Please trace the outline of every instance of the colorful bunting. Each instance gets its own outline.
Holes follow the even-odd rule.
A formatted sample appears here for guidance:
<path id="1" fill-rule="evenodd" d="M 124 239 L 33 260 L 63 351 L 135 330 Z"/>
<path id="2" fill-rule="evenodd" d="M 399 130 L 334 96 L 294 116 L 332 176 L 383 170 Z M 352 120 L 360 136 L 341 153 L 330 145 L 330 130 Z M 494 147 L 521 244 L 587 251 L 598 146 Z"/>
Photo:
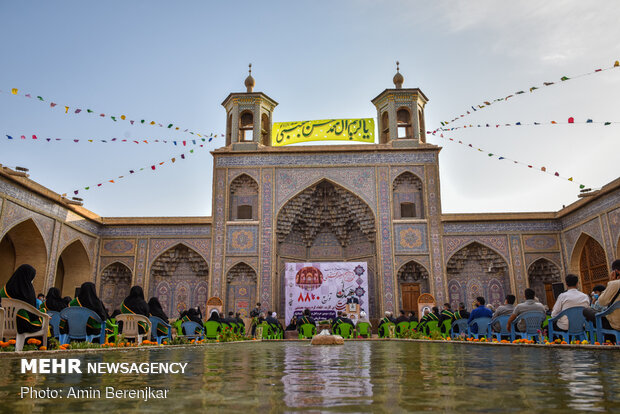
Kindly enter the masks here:
<path id="1" fill-rule="evenodd" d="M 575 76 L 570 77 L 566 76 L 562 76 L 560 79 L 562 82 L 587 76 L 597 73 L 616 68 L 620 67 L 620 61 L 615 61 L 613 65 L 609 67 L 601 69 L 596 69 L 590 72 L 583 73 Z M 524 94 L 523 89 L 513 94 L 503 97 L 494 99 L 491 101 L 483 101 L 484 105 L 477 105 L 478 108 L 481 109 L 489 106 L 497 102 L 506 101 L 510 98 L 516 95 Z M 450 121 L 443 121 L 442 124 L 444 126 L 450 123 L 452 123 L 470 114 L 468 110 L 467 113 L 455 117 Z M 547 87 L 556 84 L 555 82 L 543 82 L 543 86 Z M 541 89 L 541 87 L 533 86 L 529 88 L 530 92 Z M 471 107 L 474 108 L 473 104 Z"/>
<path id="2" fill-rule="evenodd" d="M 178 141 L 170 140 L 161 140 L 157 139 L 153 140 L 131 140 L 115 138 L 111 138 L 110 142 L 134 143 L 137 144 L 143 143 L 145 144 L 154 143 L 161 143 L 166 144 L 171 143 L 177 145 Z M 56 142 L 63 141 L 73 141 L 74 143 L 85 142 L 85 141 L 91 143 L 97 142 L 102 143 L 109 143 L 108 140 L 98 139 L 100 140 L 90 139 L 73 139 L 51 138 L 44 138 L 48 142 L 52 142 L 52 140 Z M 213 138 L 217 138 L 217 134 L 208 136 L 208 142 L 211 142 Z M 196 140 L 191 140 L 192 144 L 195 145 L 203 146 L 203 144 L 198 144 Z M 201 138 L 200 142 L 207 142 L 207 138 Z M 36 135 L 32 135 L 32 140 L 37 140 Z M 183 146 L 186 146 L 187 142 L 182 140 Z M 13 139 L 10 135 L 6 135 L 8 139 Z M 21 135 L 22 139 L 26 139 L 25 135 Z M 224 137 L 224 134 L 219 134 L 223 137 Z"/>
<path id="3" fill-rule="evenodd" d="M 494 124 L 495 128 L 503 127 L 518 126 L 548 125 L 556 125 L 579 124 L 601 124 L 605 126 L 613 124 L 620 124 L 620 121 L 593 121 L 592 119 L 588 119 L 584 121 L 575 121 L 575 118 L 571 116 L 567 120 L 567 122 L 549 121 L 543 123 L 539 122 L 524 123 L 520 121 L 514 123 L 498 124 Z M 455 127 L 440 127 L 433 131 L 428 131 L 426 132 L 432 134 L 439 131 L 452 131 L 461 129 L 472 128 L 488 128 L 492 126 L 488 124 L 472 124 Z"/>
<path id="4" fill-rule="evenodd" d="M 472 144 L 468 144 L 461 141 L 457 141 L 452 138 L 447 138 L 442 134 L 431 133 L 431 137 L 438 137 L 442 139 L 447 140 L 451 142 L 457 142 L 462 145 L 469 147 L 478 151 L 479 152 L 486 152 L 488 157 L 496 157 L 500 160 L 506 160 L 513 161 L 514 164 L 519 164 L 527 167 L 533 170 L 534 166 L 532 164 L 528 164 L 505 156 L 498 156 L 495 154 L 473 146 Z M 541 168 L 535 167 L 540 171 L 553 176 L 564 179 L 571 182 L 575 182 L 574 181 L 573 177 L 565 177 L 561 176 L 559 172 L 555 171 L 554 172 L 550 171 L 545 166 L 539 167 Z M 585 188 L 585 185 L 579 183 L 579 188 L 581 189 Z"/>
<path id="5" fill-rule="evenodd" d="M 172 123 L 164 124 L 151 121 L 148 125 L 154 126 L 158 126 L 164 128 L 171 129 L 175 125 Z M 16 88 L 11 88 L 11 95 L 22 96 L 29 98 L 31 98 L 31 94 L 29 93 L 22 95 L 18 93 L 20 89 Z M 120 115 L 120 117 L 115 115 L 110 115 L 109 118 L 115 122 L 117 122 L 119 117 L 122 120 L 127 120 L 126 115 Z M 68 114 L 71 106 L 62 105 L 65 110 L 65 114 Z M 201 136 L 201 135 L 195 132 L 186 129 L 181 132 L 188 132 L 193 135 L 195 134 Z M 76 108 L 73 112 L 74 114 L 78 114 L 82 112 L 82 109 Z M 53 108 L 57 106 L 57 103 L 51 102 L 49 107 Z M 90 109 L 87 109 L 86 112 L 90 114 L 96 112 Z M 44 98 L 41 96 L 37 96 L 38 100 L 44 102 Z M 100 113 L 99 117 L 105 118 L 107 114 L 103 113 Z M 128 120 L 133 126 L 134 124 L 134 120 Z M 175 127 L 175 131 L 181 131 L 179 127 Z M 145 124 L 145 120 L 141 120 L 140 123 Z M 201 134 L 207 136 L 215 134 Z"/>
<path id="6" fill-rule="evenodd" d="M 149 166 L 151 170 L 155 171 L 157 165 L 162 166 L 167 161 L 162 161 Z M 107 180 L 106 182 L 111 183 L 116 183 L 117 180 L 125 178 L 122 174 L 116 178 Z M 129 174 L 134 174 L 138 171 L 143 171 L 146 167 L 141 167 L 143 168 L 129 170 Z M 83 187 L 84 190 L 88 190 L 95 187 L 93 187 L 92 185 Z M 73 190 L 73 194 L 77 195 L 81 189 Z M 186 154 L 180 154 L 181 159 L 186 159 Z M 96 185 L 97 188 L 102 186 L 105 183 L 101 182 Z M 170 159 L 174 164 L 176 157 Z M 193 154 L 195 150 L 190 150 L 190 153 Z M 66 197 L 66 193 L 62 195 Z"/>

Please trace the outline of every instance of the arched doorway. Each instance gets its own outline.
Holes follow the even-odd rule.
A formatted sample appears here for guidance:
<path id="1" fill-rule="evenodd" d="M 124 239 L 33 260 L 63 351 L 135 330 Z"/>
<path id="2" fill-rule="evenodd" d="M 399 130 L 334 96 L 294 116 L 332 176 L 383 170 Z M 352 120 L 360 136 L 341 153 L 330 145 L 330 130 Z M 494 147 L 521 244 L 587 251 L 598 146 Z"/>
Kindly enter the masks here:
<path id="1" fill-rule="evenodd" d="M 553 283 L 562 283 L 561 273 L 559 267 L 549 260 L 544 258 L 540 258 L 531 264 L 528 270 L 529 287 L 534 290 L 541 303 L 545 304 L 551 309 L 555 303 L 555 298 L 553 294 Z"/>
<path id="2" fill-rule="evenodd" d="M 376 266 L 376 250 L 375 217 L 369 206 L 359 197 L 350 191 L 327 180 L 322 180 L 305 189 L 287 202 L 277 215 L 277 244 L 279 288 L 279 314 L 285 307 L 285 291 L 284 264 L 298 262 L 334 262 L 355 261 L 368 262 L 368 304 L 359 305 L 372 316 L 376 316 L 378 301 L 376 283 L 373 271 Z"/>
<path id="3" fill-rule="evenodd" d="M 506 261 L 495 251 L 477 242 L 473 242 L 457 251 L 449 260 L 447 264 L 449 301 L 453 309 L 457 309 L 459 302 L 463 302 L 467 308 L 471 309 L 473 301 L 479 296 L 483 296 L 487 302 L 496 307 L 504 303 L 505 296 L 510 290 L 510 284 L 508 276 L 508 267 Z"/>
<path id="4" fill-rule="evenodd" d="M 160 255 L 153 263 L 151 267 L 150 288 L 150 296 L 158 297 L 164 311 L 169 318 L 176 318 L 183 310 L 199 306 L 204 313 L 208 295 L 208 265 L 202 256 L 184 244 L 178 244 Z"/>
<path id="5" fill-rule="evenodd" d="M 419 296 L 424 293 L 429 293 L 429 278 L 428 271 L 421 265 L 414 261 L 410 261 L 403 265 L 398 271 L 397 276 L 399 291 L 399 296 L 401 299 L 401 309 L 407 311 L 414 311 L 417 313 L 417 305 Z"/>
<path id="6" fill-rule="evenodd" d="M 227 276 L 226 312 L 240 312 L 242 318 L 249 317 L 249 311 L 253 308 L 256 298 L 257 274 L 250 266 L 242 262 L 236 264 L 228 271 Z"/>
<path id="7" fill-rule="evenodd" d="M 76 240 L 65 248 L 59 257 L 56 272 L 56 276 L 54 286 L 58 288 L 61 292 L 62 296 L 69 296 L 74 297 L 76 290 L 83 283 L 92 280 L 91 267 L 89 258 L 85 248 L 80 240 Z"/>
<path id="8" fill-rule="evenodd" d="M 581 283 L 581 291 L 589 294 L 594 286 L 601 284 L 606 285 L 609 280 L 609 274 L 605 252 L 602 246 L 593 238 L 584 234 L 585 242 L 579 255 L 579 272 Z"/>
<path id="9" fill-rule="evenodd" d="M 100 297 L 110 314 L 116 309 L 120 310 L 120 306 L 125 297 L 128 295 L 131 287 L 132 273 L 130 269 L 125 265 L 119 262 L 115 262 L 104 269 L 101 276 L 101 282 Z"/>
<path id="10" fill-rule="evenodd" d="M 17 267 L 23 264 L 28 264 L 34 267 L 36 271 L 36 276 L 33 282 L 36 293 L 44 293 L 43 290 L 45 283 L 47 267 L 47 250 L 42 236 L 38 228 L 31 218 L 16 225 L 8 231 L 0 241 L 0 286 L 4 286 Z"/>

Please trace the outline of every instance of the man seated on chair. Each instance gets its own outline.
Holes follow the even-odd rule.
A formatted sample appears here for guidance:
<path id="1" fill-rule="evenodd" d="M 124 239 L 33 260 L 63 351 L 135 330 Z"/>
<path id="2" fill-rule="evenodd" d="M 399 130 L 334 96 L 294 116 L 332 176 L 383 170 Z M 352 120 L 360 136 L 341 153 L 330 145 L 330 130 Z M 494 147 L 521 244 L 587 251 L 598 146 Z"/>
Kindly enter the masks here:
<path id="1" fill-rule="evenodd" d="M 349 318 L 347 314 L 343 313 L 342 316 L 341 323 L 348 324 L 352 327 L 350 328 L 353 329 L 355 325 L 354 325 L 353 321 Z"/>
<path id="2" fill-rule="evenodd" d="M 410 323 L 413 322 L 418 323 L 418 319 L 414 311 L 410 311 L 409 313 L 408 311 L 408 319 L 407 319 Z"/>
<path id="3" fill-rule="evenodd" d="M 405 312 L 404 310 L 400 310 L 400 314 L 397 319 L 396 317 L 395 324 L 397 325 L 402 322 L 407 322 L 409 321 L 405 314 Z"/>
<path id="4" fill-rule="evenodd" d="M 274 333 L 278 333 L 282 328 L 280 322 L 276 319 L 275 314 L 275 312 L 269 311 L 267 313 L 268 317 L 264 320 L 269 324 L 272 329 Z"/>
<path id="5" fill-rule="evenodd" d="M 331 325 L 332 331 L 342 322 L 342 311 L 338 311 L 337 314 L 336 318 L 332 321 Z"/>
<path id="6" fill-rule="evenodd" d="M 459 305 L 458 310 L 454 312 L 454 316 L 452 320 L 452 324 L 453 323 L 457 320 L 462 319 L 468 319 L 470 314 L 469 313 L 465 308 L 464 302 L 460 302 Z M 460 333 L 459 326 L 455 325 L 453 329 L 454 334 L 458 334 Z"/>
<path id="7" fill-rule="evenodd" d="M 379 329 L 383 324 L 394 323 L 395 321 L 395 320 L 392 316 L 392 312 L 390 311 L 385 311 L 385 316 L 380 321 L 378 327 Z"/>
<path id="8" fill-rule="evenodd" d="M 535 292 L 532 288 L 528 288 L 524 290 L 525 301 L 515 306 L 513 311 L 510 317 L 507 322 L 507 329 L 510 333 L 512 322 L 521 314 L 527 312 L 536 311 L 541 313 L 544 318 L 545 314 L 545 309 L 543 305 L 535 299 Z M 523 319 L 518 322 L 517 327 L 518 332 L 526 332 L 526 323 Z"/>
<path id="9" fill-rule="evenodd" d="M 438 325 L 440 328 L 441 333 L 446 333 L 444 325 L 444 321 L 452 321 L 453 317 L 454 317 L 454 313 L 452 312 L 450 303 L 444 303 L 442 312 L 440 314 L 438 320 Z"/>
<path id="10" fill-rule="evenodd" d="M 604 310 L 615 303 L 620 301 L 620 259 L 616 259 L 612 264 L 612 270 L 609 277 L 610 280 L 607 285 L 598 298 L 594 305 L 598 306 L 600 310 L 597 310 L 595 306 L 591 308 L 585 308 L 583 313 L 587 320 L 593 322 L 596 327 L 596 313 Z M 601 318 L 603 329 L 614 329 L 620 331 L 620 308 Z"/>
<path id="11" fill-rule="evenodd" d="M 306 308 L 302 317 L 300 317 L 297 321 L 297 330 L 299 331 L 301 326 L 305 324 L 310 324 L 316 326 L 316 323 L 312 317 L 309 309 L 307 308 Z"/>
<path id="12" fill-rule="evenodd" d="M 579 291 L 577 287 L 579 280 L 578 276 L 572 274 L 568 274 L 565 279 L 567 290 L 559 295 L 553 308 L 551 315 L 552 319 L 565 310 L 574 307 L 582 307 L 587 308 L 590 303 L 588 296 L 584 293 Z M 569 326 L 568 317 L 565 316 L 554 322 L 553 330 L 567 331 Z"/>
<path id="13" fill-rule="evenodd" d="M 426 334 L 430 334 L 430 330 L 427 326 L 429 322 L 434 321 L 439 321 L 439 308 L 435 306 L 432 308 L 432 312 L 425 308 L 425 313 L 421 320 L 417 328 L 418 332 L 425 332 Z"/>
<path id="14" fill-rule="evenodd" d="M 484 297 L 480 296 L 476 298 L 474 304 L 474 308 L 471 313 L 468 319 L 468 324 L 474 320 L 480 318 L 486 317 L 491 319 L 493 315 L 492 311 L 485 306 L 486 301 Z M 470 327 L 471 332 L 477 334 L 478 332 L 478 325 L 474 325 Z"/>
<path id="15" fill-rule="evenodd" d="M 233 329 L 234 325 L 232 324 L 236 324 L 236 320 L 234 316 L 234 312 L 230 311 L 228 313 L 228 317 L 221 320 L 222 325 L 225 327 L 227 327 Z"/>
<path id="16" fill-rule="evenodd" d="M 506 295 L 504 304 L 499 306 L 494 312 L 492 317 L 495 318 L 502 316 L 509 316 L 513 313 L 515 306 L 516 297 L 511 294 Z M 493 323 L 492 328 L 494 332 L 501 332 L 501 324 L 497 321 Z"/>

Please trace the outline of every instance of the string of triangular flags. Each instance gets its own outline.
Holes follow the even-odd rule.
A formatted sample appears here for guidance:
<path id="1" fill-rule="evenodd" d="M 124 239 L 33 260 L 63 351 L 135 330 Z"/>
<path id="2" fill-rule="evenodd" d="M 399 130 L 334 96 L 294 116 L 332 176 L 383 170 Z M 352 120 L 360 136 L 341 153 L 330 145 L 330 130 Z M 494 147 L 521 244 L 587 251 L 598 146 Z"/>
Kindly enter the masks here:
<path id="1" fill-rule="evenodd" d="M 517 126 L 529 126 L 552 125 L 590 124 L 597 124 L 607 126 L 614 124 L 620 124 L 620 121 L 595 121 L 589 118 L 584 121 L 576 121 L 574 117 L 570 117 L 565 121 L 561 121 L 531 122 L 522 122 L 518 121 L 513 123 L 506 123 L 502 124 L 496 123 L 475 124 L 464 125 L 456 127 L 442 127 L 438 128 L 434 131 L 427 131 L 427 133 L 434 133 L 438 131 L 451 131 L 469 128 L 495 128 Z"/>
<path id="2" fill-rule="evenodd" d="M 484 154 L 491 158 L 495 158 L 499 160 L 504 160 L 511 161 L 515 164 L 521 165 L 531 169 L 537 170 L 544 173 L 578 184 L 580 189 L 584 189 L 586 186 L 583 184 L 576 182 L 573 177 L 568 177 L 562 176 L 559 172 L 551 170 L 544 166 L 540 167 L 535 166 L 531 164 L 513 159 L 506 156 L 501 155 L 494 153 L 488 151 L 474 146 L 470 143 L 467 143 L 457 139 L 444 137 L 444 134 L 439 134 L 431 133 L 431 136 L 441 138 L 450 142 L 456 143 L 460 144 Z"/>
<path id="3" fill-rule="evenodd" d="M 520 90 L 506 96 L 490 100 L 484 101 L 480 104 L 471 106 L 471 111 L 468 109 L 465 113 L 455 117 L 449 121 L 444 121 L 440 122 L 442 126 L 445 126 L 463 118 L 477 111 L 488 107 L 498 102 L 507 101 L 511 98 L 520 95 L 525 94 L 528 89 L 530 93 L 550 86 L 560 84 L 570 80 L 592 75 L 598 73 L 613 69 L 620 68 L 620 61 L 616 60 L 611 67 L 595 69 L 595 70 L 570 77 L 566 76 L 562 76 L 559 81 L 555 81 L 543 82 L 542 85 L 530 87 L 524 90 Z"/>
<path id="4" fill-rule="evenodd" d="M 47 138 L 42 137 L 40 138 L 33 133 L 29 139 L 26 135 L 6 135 L 7 140 L 12 140 L 16 141 L 21 140 L 34 140 L 44 142 L 61 142 L 86 143 L 84 142 L 93 143 L 124 143 L 145 144 L 154 143 L 173 144 L 176 146 L 201 145 L 200 142 L 210 142 L 215 138 L 217 138 L 217 134 L 202 138 L 186 140 L 140 140 L 112 138 L 108 140 L 98 139 L 79 139 Z"/>
<path id="5" fill-rule="evenodd" d="M 194 154 L 195 149 L 191 149 L 188 153 L 184 153 L 176 156 L 164 161 L 156 163 L 152 165 L 139 168 L 132 169 L 128 171 L 129 175 L 121 175 L 115 178 L 106 180 L 95 185 L 91 185 L 78 189 L 72 191 L 73 195 L 78 195 L 80 191 L 84 190 L 88 190 L 100 188 L 105 184 L 115 183 L 119 180 L 136 174 L 144 170 L 148 170 L 155 171 L 159 167 L 163 166 L 168 160 L 172 165 L 178 160 L 185 160 L 187 156 Z M 62 196 L 66 197 L 68 193 L 63 193 Z M 200 147 L 204 147 L 201 144 Z"/>
<path id="6" fill-rule="evenodd" d="M 49 102 L 49 107 L 63 109 L 65 114 L 89 114 L 103 118 L 107 118 L 115 122 L 122 121 L 128 122 L 132 125 L 143 125 L 156 126 L 163 128 L 191 134 L 202 138 L 203 137 L 213 136 L 215 134 L 202 133 L 198 133 L 174 124 L 175 123 L 164 123 L 153 121 L 149 121 L 145 119 L 130 119 L 125 115 L 111 115 L 94 110 L 89 108 L 85 109 L 65 105 L 54 102 Z M 11 88 L 9 95 L 22 97 L 32 99 L 38 102 L 48 103 L 42 96 L 29 93 L 20 93 L 18 88 Z M 0 94 L 4 91 L 0 90 Z"/>

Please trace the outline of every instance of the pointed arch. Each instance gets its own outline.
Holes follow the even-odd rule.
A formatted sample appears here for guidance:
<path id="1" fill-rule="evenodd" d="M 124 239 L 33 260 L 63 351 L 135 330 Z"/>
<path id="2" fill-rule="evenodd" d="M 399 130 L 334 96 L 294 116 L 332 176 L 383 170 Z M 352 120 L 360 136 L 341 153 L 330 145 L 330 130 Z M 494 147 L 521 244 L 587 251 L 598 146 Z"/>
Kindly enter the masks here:
<path id="1" fill-rule="evenodd" d="M 48 254 L 44 239 L 38 226 L 32 218 L 28 218 L 16 224 L 6 231 L 0 241 L 0 285 L 4 286 L 18 266 L 24 264 L 28 264 L 34 267 L 36 271 L 36 276 L 33 282 L 34 288 L 37 293 L 43 292 L 47 273 Z"/>
<path id="2" fill-rule="evenodd" d="M 91 263 L 86 248 L 80 239 L 75 239 L 69 242 L 58 257 L 58 262 L 56 268 L 56 275 L 54 284 L 61 292 L 63 296 L 75 296 L 75 291 L 82 283 L 93 280 Z"/>
<path id="3" fill-rule="evenodd" d="M 249 313 L 256 299 L 257 295 L 256 289 L 257 287 L 257 274 L 253 267 L 242 261 L 237 263 L 228 270 L 226 278 L 227 285 L 226 294 L 226 312 L 239 312 L 242 317 L 249 317 Z"/>
<path id="4" fill-rule="evenodd" d="M 417 306 L 419 295 L 426 293 L 430 293 L 429 276 L 429 272 L 423 265 L 416 261 L 410 260 L 402 265 L 397 272 L 397 278 L 400 301 L 400 309 L 407 311 L 417 311 Z"/>
<path id="5" fill-rule="evenodd" d="M 464 302 L 467 306 L 478 296 L 484 296 L 487 301 L 496 307 L 501 304 L 506 293 L 510 292 L 510 285 L 507 261 L 495 250 L 477 241 L 472 241 L 453 254 L 449 259 L 446 266 L 449 294 L 449 301 L 455 310 L 459 302 Z"/>
<path id="6" fill-rule="evenodd" d="M 257 181 L 245 173 L 241 173 L 231 181 L 229 188 L 229 220 L 258 220 L 258 201 L 259 187 Z"/>
<path id="7" fill-rule="evenodd" d="M 562 281 L 561 272 L 559 266 L 551 260 L 543 257 L 536 259 L 527 269 L 528 277 L 529 287 L 535 291 L 537 296 L 542 303 L 552 308 L 555 302 L 552 285 L 555 283 L 561 283 Z"/>
<path id="8" fill-rule="evenodd" d="M 393 200 L 394 210 L 393 214 L 395 219 L 404 219 L 413 218 L 422 219 L 425 217 L 423 197 L 423 182 L 420 177 L 409 171 L 405 171 L 395 177 L 392 183 Z"/>
<path id="9" fill-rule="evenodd" d="M 583 292 L 591 292 L 593 287 L 598 284 L 606 284 L 609 280 L 609 273 L 606 255 L 603 246 L 589 234 L 582 232 L 576 242 L 570 260 L 570 269 L 572 273 L 578 274 L 580 278 L 581 288 Z"/>
<path id="10" fill-rule="evenodd" d="M 114 262 L 105 267 L 101 273 L 101 277 L 100 298 L 110 313 L 115 309 L 119 309 L 122 302 L 128 294 L 131 287 L 132 279 L 132 272 L 126 265 L 120 262 Z"/>
<path id="11" fill-rule="evenodd" d="M 200 302 L 202 297 L 199 293 L 208 290 L 208 283 L 209 267 L 205 258 L 185 243 L 179 242 L 161 253 L 153 262 L 150 268 L 149 289 L 149 297 L 163 297 L 160 301 L 163 309 L 170 318 L 178 317 L 178 313 L 191 307 L 200 306 L 204 312 L 205 302 Z"/>

